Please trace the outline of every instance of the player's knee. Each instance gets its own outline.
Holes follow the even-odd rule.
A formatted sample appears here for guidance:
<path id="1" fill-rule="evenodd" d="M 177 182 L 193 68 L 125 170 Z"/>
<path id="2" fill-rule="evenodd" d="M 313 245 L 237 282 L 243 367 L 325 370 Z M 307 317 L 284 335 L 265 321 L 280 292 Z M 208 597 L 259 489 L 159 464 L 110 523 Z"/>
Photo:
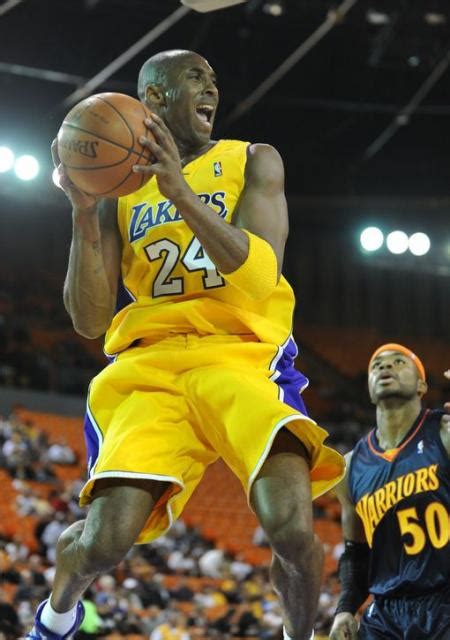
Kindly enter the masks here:
<path id="1" fill-rule="evenodd" d="M 315 545 L 313 532 L 309 519 L 303 518 L 297 507 L 293 507 L 288 513 L 284 510 L 264 518 L 261 523 L 274 553 L 287 562 L 297 565 L 301 559 L 313 553 Z"/>
<path id="2" fill-rule="evenodd" d="M 301 527 L 290 526 L 273 533 L 272 539 L 269 538 L 273 552 L 286 562 L 291 564 L 297 566 L 314 554 L 315 550 L 314 545 L 314 538 L 312 532 Z"/>

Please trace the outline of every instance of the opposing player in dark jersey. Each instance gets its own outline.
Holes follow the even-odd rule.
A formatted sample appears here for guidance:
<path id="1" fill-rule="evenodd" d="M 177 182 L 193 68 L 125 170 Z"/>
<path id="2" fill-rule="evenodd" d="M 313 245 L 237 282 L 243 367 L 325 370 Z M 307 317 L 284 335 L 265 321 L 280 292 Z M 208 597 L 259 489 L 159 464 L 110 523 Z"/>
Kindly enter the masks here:
<path id="1" fill-rule="evenodd" d="M 415 354 L 400 344 L 386 344 L 376 350 L 370 360 L 368 378 L 370 397 L 376 408 L 376 428 L 360 441 L 347 457 L 347 474 L 336 490 L 342 505 L 342 524 L 346 547 L 338 566 L 342 589 L 330 635 L 331 640 L 426 640 L 450 640 L 450 544 L 449 540 L 450 466 L 450 402 L 445 405 L 446 412 L 423 409 L 421 400 L 427 386 L 423 364 Z M 374 600 L 365 610 L 359 629 L 354 615 L 370 593 Z"/>

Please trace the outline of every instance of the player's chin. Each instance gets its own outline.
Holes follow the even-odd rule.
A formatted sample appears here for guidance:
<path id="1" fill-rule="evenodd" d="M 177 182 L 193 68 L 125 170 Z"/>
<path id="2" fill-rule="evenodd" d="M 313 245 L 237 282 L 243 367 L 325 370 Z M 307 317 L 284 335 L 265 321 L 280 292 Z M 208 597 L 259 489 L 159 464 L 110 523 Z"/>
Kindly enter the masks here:
<path id="1" fill-rule="evenodd" d="M 191 135 L 195 138 L 198 143 L 203 144 L 208 143 L 211 137 L 213 128 L 211 123 L 208 123 L 200 121 L 194 121 L 191 131 Z"/>
<path id="2" fill-rule="evenodd" d="M 197 129 L 194 134 L 195 138 L 195 141 L 198 146 L 203 146 L 208 144 L 211 138 L 212 128 L 210 131 L 202 130 Z"/>
<path id="3" fill-rule="evenodd" d="M 403 392 L 397 388 L 398 389 L 381 389 L 376 392 L 376 401 L 391 399 L 402 399 L 404 400 L 409 398 L 409 394 Z"/>

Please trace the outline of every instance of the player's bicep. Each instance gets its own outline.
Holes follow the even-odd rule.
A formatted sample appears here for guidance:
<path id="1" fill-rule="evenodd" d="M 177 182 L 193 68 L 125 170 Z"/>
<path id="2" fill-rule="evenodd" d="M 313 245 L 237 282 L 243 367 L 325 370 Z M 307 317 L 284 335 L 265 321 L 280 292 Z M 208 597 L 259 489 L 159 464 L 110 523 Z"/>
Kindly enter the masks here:
<path id="1" fill-rule="evenodd" d="M 237 226 L 245 229 L 267 241 L 272 246 L 277 258 L 279 274 L 283 263 L 285 245 L 288 233 L 288 217 L 287 204 L 284 191 L 284 168 L 281 158 L 276 150 L 268 145 L 258 145 L 249 146 L 245 178 L 245 185 L 234 214 L 233 223 Z"/>
<path id="2" fill-rule="evenodd" d="M 356 542 L 366 542 L 366 538 L 362 521 L 356 511 L 355 506 L 350 496 L 349 483 L 350 461 L 351 463 L 352 451 L 345 456 L 347 468 L 345 475 L 335 489 L 341 506 L 341 523 L 344 539 Z"/>
<path id="3" fill-rule="evenodd" d="M 355 509 L 353 504 L 350 502 L 342 504 L 341 522 L 344 539 L 356 542 L 367 542 L 366 536 L 364 530 L 363 524 Z"/>
<path id="4" fill-rule="evenodd" d="M 122 242 L 117 219 L 117 200 L 113 199 L 103 199 L 99 204 L 99 208 L 98 212 L 101 231 L 102 253 L 103 261 L 112 297 L 116 300 L 118 283 L 121 267 Z"/>

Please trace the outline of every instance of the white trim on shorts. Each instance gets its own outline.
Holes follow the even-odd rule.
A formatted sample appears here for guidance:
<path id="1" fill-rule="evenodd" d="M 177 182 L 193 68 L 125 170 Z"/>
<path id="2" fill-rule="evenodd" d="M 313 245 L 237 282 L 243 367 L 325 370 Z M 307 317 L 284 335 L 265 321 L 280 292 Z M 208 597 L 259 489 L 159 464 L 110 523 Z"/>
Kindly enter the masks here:
<path id="1" fill-rule="evenodd" d="M 103 471 L 89 478 L 88 482 L 84 484 L 81 493 L 86 485 L 103 478 L 119 478 L 142 479 L 159 481 L 163 481 L 171 484 L 175 484 L 180 487 L 181 491 L 175 493 L 165 502 L 166 512 L 169 522 L 168 526 L 162 531 L 158 533 L 157 538 L 166 534 L 167 532 L 172 526 L 174 522 L 174 517 L 172 511 L 171 502 L 182 494 L 185 489 L 185 485 L 182 481 L 175 477 L 158 474 L 146 474 L 137 472 L 111 471 Z"/>
<path id="2" fill-rule="evenodd" d="M 307 420 L 317 426 L 316 422 L 307 416 L 301 413 L 299 413 L 282 418 L 275 426 L 272 431 L 270 437 L 267 442 L 264 450 L 252 473 L 250 474 L 246 494 L 247 492 L 247 500 L 251 509 L 250 498 L 250 494 L 253 483 L 266 459 L 272 446 L 274 440 L 277 434 L 281 429 L 284 426 L 288 423 L 297 420 Z M 321 493 L 325 493 L 330 489 L 328 488 Z M 302 442 L 300 438 L 298 438 L 300 442 Z"/>

